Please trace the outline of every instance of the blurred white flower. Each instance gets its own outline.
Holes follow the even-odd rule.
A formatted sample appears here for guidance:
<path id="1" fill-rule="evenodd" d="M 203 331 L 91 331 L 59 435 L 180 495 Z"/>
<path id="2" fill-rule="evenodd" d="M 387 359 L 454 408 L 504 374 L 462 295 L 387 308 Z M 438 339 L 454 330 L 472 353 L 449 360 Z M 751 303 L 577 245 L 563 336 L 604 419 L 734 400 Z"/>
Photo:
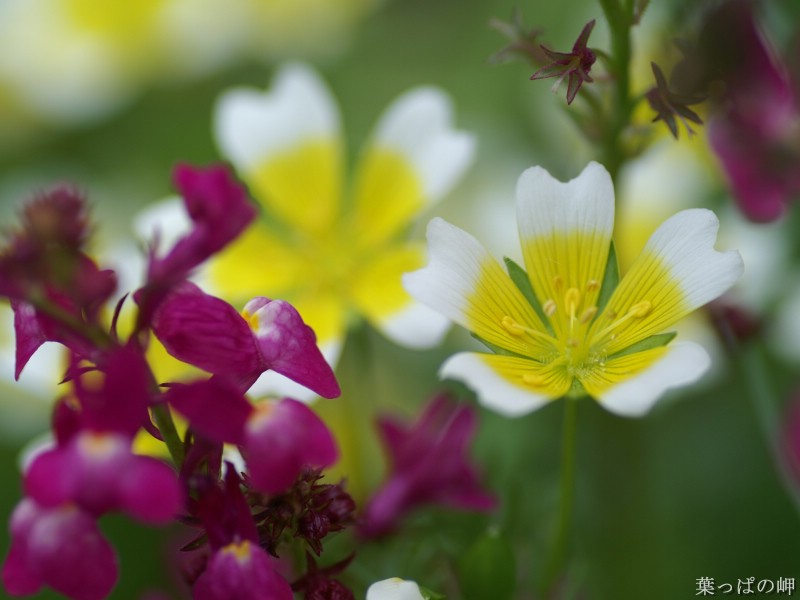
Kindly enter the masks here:
<path id="1" fill-rule="evenodd" d="M 418 586 L 415 582 L 401 579 L 396 577 L 377 582 L 372 584 L 367 591 L 366 600 L 425 600 Z"/>

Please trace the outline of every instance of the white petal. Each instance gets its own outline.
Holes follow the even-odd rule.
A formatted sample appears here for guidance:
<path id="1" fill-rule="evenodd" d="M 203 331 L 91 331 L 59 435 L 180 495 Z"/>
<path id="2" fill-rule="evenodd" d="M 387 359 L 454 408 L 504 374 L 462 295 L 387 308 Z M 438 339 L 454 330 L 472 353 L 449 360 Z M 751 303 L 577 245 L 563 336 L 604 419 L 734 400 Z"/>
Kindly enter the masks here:
<path id="1" fill-rule="evenodd" d="M 575 231 L 593 233 L 598 236 L 610 241 L 614 223 L 614 194 L 613 183 L 604 166 L 591 161 L 579 176 L 565 183 L 557 180 L 541 167 L 532 167 L 523 172 L 518 181 L 516 194 L 519 233 L 523 242 L 555 233 L 563 234 Z"/>
<path id="2" fill-rule="evenodd" d="M 134 234 L 148 246 L 156 238 L 158 242 L 158 255 L 163 256 L 182 238 L 192 231 L 193 225 L 181 198 L 177 196 L 173 196 L 153 204 L 137 214 L 133 221 Z"/>
<path id="3" fill-rule="evenodd" d="M 443 364 L 439 372 L 440 378 L 450 378 L 458 380 L 465 384 L 477 394 L 479 402 L 486 407 L 504 416 L 513 417 L 522 416 L 539 408 L 551 400 L 546 396 L 537 394 L 528 389 L 513 384 L 494 371 L 486 362 L 481 359 L 481 354 L 464 352 L 453 355 Z"/>
<path id="4" fill-rule="evenodd" d="M 283 398 L 288 397 L 307 404 L 313 403 L 319 396 L 307 388 L 273 371 L 266 371 L 259 378 L 248 390 L 248 395 L 254 398 L 262 397 Z M 342 340 L 335 340 L 320 345 L 320 349 L 328 364 L 335 368 L 341 352 Z"/>
<path id="5" fill-rule="evenodd" d="M 399 578 L 391 578 L 374 583 L 368 588 L 366 595 L 366 600 L 423 600 L 422 594 L 416 582 L 403 580 Z"/>
<path id="6" fill-rule="evenodd" d="M 430 221 L 427 230 L 429 261 L 427 266 L 417 271 L 403 275 L 403 286 L 412 297 L 467 329 L 469 325 L 465 313 L 468 297 L 474 292 L 481 273 L 481 266 L 488 260 L 494 260 L 478 241 L 471 235 L 442 219 L 437 217 Z"/>
<path id="7" fill-rule="evenodd" d="M 429 202 L 437 200 L 447 193 L 461 177 L 472 161 L 475 149 L 475 138 L 470 134 L 452 129 L 453 112 L 450 100 L 442 91 L 435 88 L 419 88 L 408 92 L 393 102 L 381 118 L 377 126 L 373 141 L 376 146 L 393 150 L 406 157 L 421 179 L 424 197 Z"/>
<path id="8" fill-rule="evenodd" d="M 711 365 L 710 357 L 703 347 L 691 342 L 676 342 L 668 346 L 666 354 L 638 375 L 606 390 L 598 400 L 606 409 L 621 416 L 634 417 L 644 415 L 667 389 L 694 383 Z"/>
<path id="9" fill-rule="evenodd" d="M 424 349 L 433 347 L 441 343 L 450 326 L 450 321 L 439 313 L 424 305 L 412 300 L 409 305 L 397 313 L 374 324 L 383 334 L 394 342 L 405 347 L 413 349 Z"/>
<path id="10" fill-rule="evenodd" d="M 744 267 L 740 254 L 736 251 L 717 252 L 714 248 L 719 227 L 719 221 L 714 213 L 706 209 L 689 209 L 678 213 L 663 223 L 653 234 L 647 243 L 643 253 L 654 255 L 669 268 L 671 275 L 680 282 L 681 289 L 685 295 L 686 310 L 692 310 L 705 304 L 718 297 L 732 286 L 743 273 Z"/>
<path id="11" fill-rule="evenodd" d="M 307 140 L 339 138 L 339 116 L 337 107 L 326 86 L 316 73 L 308 67 L 300 64 L 292 63 L 281 68 L 275 76 L 272 89 L 266 92 L 242 88 L 229 90 L 218 101 L 214 117 L 215 134 L 222 153 L 231 159 L 238 169 L 246 171 L 273 155 Z"/>

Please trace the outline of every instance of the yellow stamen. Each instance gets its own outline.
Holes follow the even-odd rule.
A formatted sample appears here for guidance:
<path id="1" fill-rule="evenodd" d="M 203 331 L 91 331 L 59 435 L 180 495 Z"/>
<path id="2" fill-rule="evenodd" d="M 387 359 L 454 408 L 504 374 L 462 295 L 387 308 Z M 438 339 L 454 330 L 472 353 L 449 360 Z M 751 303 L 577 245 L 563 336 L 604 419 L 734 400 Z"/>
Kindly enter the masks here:
<path id="1" fill-rule="evenodd" d="M 559 291 L 563 288 L 563 280 L 560 276 L 556 275 L 553 279 L 553 285 L 554 289 L 558 292 Z"/>
<path id="2" fill-rule="evenodd" d="M 548 299 L 543 306 L 543 311 L 548 317 L 552 317 L 556 313 L 557 307 L 556 302 L 552 299 Z"/>
<path id="3" fill-rule="evenodd" d="M 581 316 L 579 320 L 581 324 L 585 324 L 592 320 L 597 313 L 599 309 L 595 306 L 591 306 L 584 311 Z"/>
<path id="4" fill-rule="evenodd" d="M 600 285 L 598 281 L 594 279 L 590 279 L 592 280 L 589 280 L 586 286 L 586 291 L 589 292 L 593 292 L 599 289 Z"/>
<path id="5" fill-rule="evenodd" d="M 526 328 L 521 325 L 515 321 L 510 317 L 506 315 L 501 319 L 501 325 L 512 335 L 519 337 L 525 334 Z"/>

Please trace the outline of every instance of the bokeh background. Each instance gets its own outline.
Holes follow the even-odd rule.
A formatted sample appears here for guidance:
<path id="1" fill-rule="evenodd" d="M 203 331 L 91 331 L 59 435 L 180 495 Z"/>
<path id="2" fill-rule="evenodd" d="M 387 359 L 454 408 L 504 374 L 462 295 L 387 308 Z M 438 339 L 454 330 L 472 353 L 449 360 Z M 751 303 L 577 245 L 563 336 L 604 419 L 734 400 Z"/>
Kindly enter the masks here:
<path id="1" fill-rule="evenodd" d="M 567 51 L 587 20 L 599 19 L 589 46 L 607 47 L 608 32 L 598 3 L 588 0 L 554 2 L 490 0 L 273 0 L 178 2 L 165 31 L 147 29 L 147 11 L 159 9 L 155 0 L 99 18 L 100 0 L 74 0 L 87 31 L 104 31 L 105 41 L 82 44 L 88 38 L 64 26 L 63 1 L 0 0 L 0 224 L 10 227 L 18 204 L 54 181 L 73 181 L 89 193 L 97 223 L 96 252 L 101 257 L 121 239 L 133 239 L 131 221 L 142 208 L 171 194 L 170 169 L 179 161 L 203 164 L 221 160 L 210 127 L 215 98 L 232 85 L 266 88 L 277 65 L 288 59 L 306 60 L 320 71 L 339 103 L 351 160 L 387 103 L 406 89 L 427 83 L 441 87 L 453 97 L 458 127 L 476 133 L 479 143 L 476 162 L 456 190 L 431 211 L 474 233 L 498 255 L 516 256 L 513 192 L 517 177 L 525 167 L 540 164 L 562 180 L 574 177 L 595 154 L 566 116 L 564 94 L 552 95 L 549 83 L 528 81 L 533 68 L 521 62 L 494 64 L 488 59 L 508 42 L 487 24 L 493 18 L 509 20 L 516 6 L 527 25 L 541 27 L 548 46 Z M 762 428 L 764 410 L 781 416 L 800 389 L 798 340 L 790 333 L 800 319 L 800 236 L 800 211 L 795 209 L 779 223 L 751 226 L 738 217 L 700 127 L 694 139 L 674 141 L 658 123 L 650 151 L 625 166 L 617 184 L 620 246 L 631 255 L 661 219 L 686 206 L 714 207 L 723 222 L 720 247 L 741 249 L 748 271 L 735 296 L 766 319 L 765 331 L 742 359 L 768 375 L 762 389 L 749 390 L 745 373 L 732 365 L 702 316 L 684 328 L 709 346 L 717 361 L 713 372 L 694 388 L 669 395 L 643 420 L 614 417 L 586 399 L 579 406 L 576 510 L 570 574 L 579 584 L 573 598 L 678 600 L 695 596 L 700 576 L 722 582 L 800 577 L 800 507 L 787 492 L 800 484 L 781 476 Z M 452 598 L 470 598 L 470 591 L 456 587 L 459 560 L 492 527 L 513 549 L 517 597 L 523 598 L 544 567 L 557 509 L 562 403 L 556 403 L 523 418 L 508 419 L 480 409 L 480 429 L 473 453 L 502 504 L 495 514 L 475 516 L 435 508 L 414 514 L 398 537 L 362 546 L 345 579 L 362 597 L 368 583 L 394 575 L 413 579 Z M 453 330 L 442 347 L 425 352 L 400 349 L 364 326 L 346 344 L 338 373 L 351 402 L 365 402 L 365 409 L 411 416 L 435 390 L 446 387 L 473 403 L 467 388 L 438 382 L 435 371 L 448 354 L 473 343 L 464 332 Z M 20 496 L 18 462 L 21 447 L 47 428 L 52 375 L 31 367 L 22 385 L 13 383 L 10 358 L 6 355 L 0 387 L 0 516 L 5 520 Z M 101 522 L 121 554 L 122 576 L 113 599 L 137 599 L 156 589 L 183 598 L 169 567 L 178 532 L 149 530 L 114 515 Z M 667 65 L 678 57 L 670 41 L 691 31 L 700 1 L 656 0 L 634 34 L 633 86 L 648 89 L 651 59 Z M 781 50 L 797 44 L 800 4 L 793 0 L 763 2 L 765 26 Z M 374 487 L 383 475 L 374 436 L 363 431 L 373 464 L 361 484 Z M 0 346 L 12 345 L 11 312 L 1 307 Z M 409 233 L 421 238 L 427 217 Z M 1 528 L 0 549 L 8 549 L 7 530 Z M 38 361 L 45 370 L 52 356 Z M 643 126 L 653 116 L 643 110 Z"/>

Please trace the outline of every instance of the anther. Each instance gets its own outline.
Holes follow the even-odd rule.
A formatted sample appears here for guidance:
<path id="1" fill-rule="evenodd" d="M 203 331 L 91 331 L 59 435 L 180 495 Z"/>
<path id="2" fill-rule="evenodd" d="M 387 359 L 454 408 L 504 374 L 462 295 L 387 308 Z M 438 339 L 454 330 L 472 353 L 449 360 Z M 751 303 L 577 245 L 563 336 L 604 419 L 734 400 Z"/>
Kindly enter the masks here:
<path id="1" fill-rule="evenodd" d="M 598 281 L 594 279 L 592 279 L 587 282 L 586 288 L 587 292 L 593 292 L 599 289 L 600 285 Z"/>
<path id="2" fill-rule="evenodd" d="M 501 325 L 511 334 L 515 336 L 522 336 L 526 331 L 524 327 L 508 316 L 504 316 L 501 321 Z"/>
<path id="3" fill-rule="evenodd" d="M 652 304 L 648 301 L 644 300 L 632 306 L 629 310 L 629 314 L 637 318 L 642 318 L 646 316 L 651 312 L 652 308 Z"/>
<path id="4" fill-rule="evenodd" d="M 584 311 L 579 319 L 580 323 L 585 324 L 592 320 L 597 313 L 599 309 L 595 306 L 591 306 Z"/>
<path id="5" fill-rule="evenodd" d="M 565 306 L 568 312 L 572 315 L 577 309 L 577 307 L 580 302 L 580 293 L 577 288 L 572 287 L 567 290 L 565 294 L 564 299 Z"/>
<path id="6" fill-rule="evenodd" d="M 556 291 L 560 291 L 563 287 L 563 280 L 561 276 L 557 275 L 552 279 L 554 288 Z"/>
<path id="7" fill-rule="evenodd" d="M 557 305 L 553 299 L 548 299 L 543 306 L 543 311 L 548 317 L 552 317 L 555 313 L 557 309 Z"/>

